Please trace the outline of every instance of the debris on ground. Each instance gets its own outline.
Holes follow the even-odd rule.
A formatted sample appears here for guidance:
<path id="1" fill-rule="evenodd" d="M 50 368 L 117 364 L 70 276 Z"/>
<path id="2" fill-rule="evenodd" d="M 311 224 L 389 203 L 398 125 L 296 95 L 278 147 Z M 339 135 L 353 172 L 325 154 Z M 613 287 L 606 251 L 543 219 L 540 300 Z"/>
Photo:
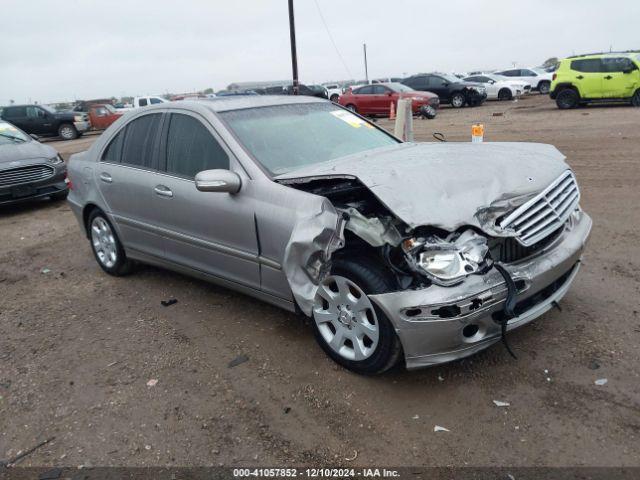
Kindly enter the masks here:
<path id="1" fill-rule="evenodd" d="M 358 454 L 359 453 L 355 450 L 354 449 L 354 453 L 352 457 L 345 457 L 344 460 L 347 461 L 353 461 L 357 458 Z"/>
<path id="2" fill-rule="evenodd" d="M 31 454 L 43 446 L 53 441 L 56 437 L 52 437 L 41 442 L 35 446 L 23 452 L 19 452 L 16 456 L 7 460 L 0 460 L 0 468 L 5 467 L 12 466 L 25 457 Z"/>
<path id="3" fill-rule="evenodd" d="M 291 411 L 291 407 L 288 407 L 288 406 L 284 408 L 284 413 L 287 414 Z"/>
<path id="4" fill-rule="evenodd" d="M 157 385 L 158 381 L 158 379 L 151 379 L 145 384 L 149 387 L 153 387 Z"/>
<path id="5" fill-rule="evenodd" d="M 451 431 L 446 428 L 441 426 L 435 425 L 434 428 L 434 432 L 449 432 Z"/>
<path id="6" fill-rule="evenodd" d="M 595 380 L 595 385 L 600 386 L 606 385 L 608 383 L 608 379 L 606 378 L 603 378 Z"/>
<path id="7" fill-rule="evenodd" d="M 168 307 L 177 303 L 178 303 L 178 300 L 174 298 L 172 298 L 170 299 L 161 301 L 161 305 L 165 307 Z"/>
<path id="8" fill-rule="evenodd" d="M 504 115 L 504 112 L 493 112 L 492 115 L 494 117 L 500 117 Z"/>
<path id="9" fill-rule="evenodd" d="M 493 400 L 493 403 L 498 407 L 505 407 L 510 406 L 510 403 L 508 402 L 496 400 Z"/>
<path id="10" fill-rule="evenodd" d="M 248 361 L 249 357 L 245 354 L 241 354 L 229 362 L 228 367 L 228 368 L 232 368 L 237 366 Z"/>
<path id="11" fill-rule="evenodd" d="M 419 414 L 418 416 L 417 414 L 413 416 L 412 419 L 415 420 L 419 419 Z"/>
<path id="12" fill-rule="evenodd" d="M 41 271 L 42 274 L 46 274 L 51 272 L 52 271 L 48 268 L 43 268 Z"/>
<path id="13" fill-rule="evenodd" d="M 600 368 L 600 365 L 598 361 L 594 359 L 589 363 L 589 364 L 588 368 L 592 370 L 596 370 Z"/>

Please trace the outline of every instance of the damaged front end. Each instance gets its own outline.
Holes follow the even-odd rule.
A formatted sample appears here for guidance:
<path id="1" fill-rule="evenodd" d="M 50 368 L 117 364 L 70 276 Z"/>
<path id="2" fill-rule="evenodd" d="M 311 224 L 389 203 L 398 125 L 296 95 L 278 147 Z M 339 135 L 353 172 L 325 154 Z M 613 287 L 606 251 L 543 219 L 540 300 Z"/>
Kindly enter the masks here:
<path id="1" fill-rule="evenodd" d="M 323 198 L 322 211 L 295 229 L 285 262 L 285 270 L 297 302 L 303 312 L 311 317 L 317 287 L 331 270 L 331 258 L 355 256 L 383 265 L 396 282 L 392 291 L 368 296 L 391 321 L 402 343 L 407 367 L 415 368 L 449 361 L 472 354 L 500 340 L 508 330 L 524 324 L 545 312 L 566 293 L 579 267 L 579 261 L 591 228 L 591 219 L 578 208 L 579 194 L 573 175 L 568 169 L 549 185 L 537 193 L 517 192 L 513 195 L 503 194 L 487 205 L 478 208 L 467 224 L 458 224 L 451 229 L 430 225 L 410 225 L 397 216 L 367 187 L 356 177 L 343 175 L 289 179 L 279 182 Z"/>

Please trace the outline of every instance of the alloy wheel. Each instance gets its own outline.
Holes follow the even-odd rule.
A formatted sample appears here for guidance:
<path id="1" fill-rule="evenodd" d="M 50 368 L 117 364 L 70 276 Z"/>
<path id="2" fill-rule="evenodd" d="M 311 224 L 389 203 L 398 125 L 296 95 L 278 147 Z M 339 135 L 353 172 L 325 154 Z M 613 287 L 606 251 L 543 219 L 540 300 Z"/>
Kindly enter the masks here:
<path id="1" fill-rule="evenodd" d="M 92 221 L 91 228 L 91 235 L 92 245 L 100 262 L 107 268 L 112 268 L 115 264 L 118 258 L 116 240 L 111 228 L 105 219 L 99 216 Z"/>
<path id="2" fill-rule="evenodd" d="M 62 138 L 67 140 L 75 138 L 74 137 L 74 132 L 71 126 L 63 126 L 60 130 L 60 134 Z"/>
<path id="3" fill-rule="evenodd" d="M 451 100 L 452 106 L 456 108 L 459 108 L 463 106 L 464 104 L 464 97 L 461 95 L 454 95 Z"/>
<path id="4" fill-rule="evenodd" d="M 375 352 L 379 339 L 379 324 L 373 305 L 365 293 L 353 282 L 347 278 L 333 275 L 326 278 L 319 288 L 316 297 L 316 301 L 313 311 L 314 320 L 323 339 L 330 348 L 336 353 L 347 360 L 360 361 L 368 358 Z"/>

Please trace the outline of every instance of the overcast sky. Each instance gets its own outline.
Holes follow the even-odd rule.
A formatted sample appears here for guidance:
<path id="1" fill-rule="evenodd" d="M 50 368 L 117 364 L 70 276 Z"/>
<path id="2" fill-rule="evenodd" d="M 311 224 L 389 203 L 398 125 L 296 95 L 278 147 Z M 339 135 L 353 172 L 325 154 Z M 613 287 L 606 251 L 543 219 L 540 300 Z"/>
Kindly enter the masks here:
<path id="1" fill-rule="evenodd" d="M 42 103 L 115 96 L 186 92 L 210 87 L 219 90 L 236 81 L 275 80 L 291 78 L 287 0 L 127 0 L 0 0 L 2 13 L 0 49 L 0 103 L 38 101 Z M 640 1 L 636 0 L 532 0 L 525 2 L 501 0 L 295 0 L 300 81 L 311 83 L 350 78 L 364 78 L 362 43 L 367 42 L 370 77 L 405 75 L 425 71 L 467 71 L 477 69 L 538 65 L 549 57 L 601 50 L 640 48 Z M 323 24 L 316 2 L 334 39 L 343 61 L 334 47 Z"/>

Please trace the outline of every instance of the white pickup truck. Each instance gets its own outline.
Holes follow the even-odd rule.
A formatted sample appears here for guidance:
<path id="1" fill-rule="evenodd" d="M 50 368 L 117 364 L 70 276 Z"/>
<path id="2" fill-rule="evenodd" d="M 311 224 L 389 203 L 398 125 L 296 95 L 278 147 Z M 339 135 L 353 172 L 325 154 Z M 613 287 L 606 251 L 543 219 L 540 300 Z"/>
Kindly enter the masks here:
<path id="1" fill-rule="evenodd" d="M 141 97 L 135 97 L 133 101 L 133 108 L 137 108 L 144 107 L 150 105 L 162 103 L 166 103 L 168 101 L 158 96 L 143 96 Z"/>

